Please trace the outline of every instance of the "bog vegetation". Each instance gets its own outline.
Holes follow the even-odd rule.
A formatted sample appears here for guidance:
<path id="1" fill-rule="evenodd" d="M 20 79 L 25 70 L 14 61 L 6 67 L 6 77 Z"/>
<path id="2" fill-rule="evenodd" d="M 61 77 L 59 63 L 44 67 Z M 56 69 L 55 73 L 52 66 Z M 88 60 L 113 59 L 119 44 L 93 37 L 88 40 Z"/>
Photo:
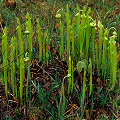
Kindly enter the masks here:
<path id="1" fill-rule="evenodd" d="M 28 115 L 28 110 L 32 117 L 39 116 L 39 119 L 49 119 L 54 120 L 61 119 L 59 120 L 68 119 L 94 119 L 99 117 L 94 115 L 95 112 L 102 111 L 103 117 L 102 115 L 101 119 L 114 119 L 118 118 L 119 114 L 111 110 L 109 114 L 104 108 L 111 109 L 111 104 L 115 111 L 119 111 L 119 105 L 118 101 L 120 101 L 119 96 L 119 78 L 118 74 L 119 69 L 118 64 L 118 50 L 116 41 L 117 37 L 117 30 L 113 27 L 109 28 L 105 28 L 101 21 L 93 19 L 91 15 L 91 9 L 85 6 L 81 9 L 77 4 L 76 8 L 76 12 L 73 16 L 67 3 L 65 10 L 62 8 L 57 11 L 55 17 L 57 23 L 55 27 L 57 36 L 54 40 L 51 34 L 51 29 L 47 28 L 43 29 L 44 24 L 42 20 L 38 18 L 34 22 L 32 19 L 30 12 L 26 14 L 26 23 L 22 24 L 20 19 L 21 18 L 17 17 L 17 21 L 16 34 L 12 36 L 12 38 L 9 37 L 9 31 L 7 27 L 4 28 L 2 36 L 2 79 L 1 83 L 5 86 L 5 94 L 9 104 L 10 104 L 11 96 L 17 105 L 18 102 L 20 109 L 23 109 L 27 112 L 23 113 L 21 111 L 21 115 Z M 36 113 L 32 114 L 32 107 L 36 109 Z M 18 117 L 17 113 L 15 113 L 14 119 Z M 24 106 L 26 108 L 20 108 Z M 35 24 L 33 26 L 33 21 Z M 32 38 L 35 37 L 35 40 Z M 115 97 L 116 99 L 111 98 Z M 99 109 L 98 111 L 97 106 Z"/>

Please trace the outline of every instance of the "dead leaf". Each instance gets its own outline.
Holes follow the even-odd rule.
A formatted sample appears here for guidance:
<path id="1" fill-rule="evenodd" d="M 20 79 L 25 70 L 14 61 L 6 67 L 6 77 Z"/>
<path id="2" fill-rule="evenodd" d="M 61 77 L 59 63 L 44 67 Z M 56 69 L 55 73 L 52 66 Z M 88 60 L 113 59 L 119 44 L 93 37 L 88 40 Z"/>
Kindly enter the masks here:
<path id="1" fill-rule="evenodd" d="M 107 111 L 102 108 L 100 110 L 105 116 L 109 117 L 109 115 Z"/>
<path id="2" fill-rule="evenodd" d="M 90 111 L 89 110 L 85 110 L 86 115 L 86 119 L 89 120 L 90 120 L 90 113 L 89 115 Z"/>
<path id="3" fill-rule="evenodd" d="M 30 116 L 30 120 L 36 120 L 35 116 L 31 113 Z"/>
<path id="4" fill-rule="evenodd" d="M 60 28 L 60 24 L 59 23 L 55 23 L 55 29 L 59 29 Z"/>
<path id="5" fill-rule="evenodd" d="M 97 78 L 97 82 L 100 87 L 103 87 L 103 81 L 99 78 Z"/>
<path id="6" fill-rule="evenodd" d="M 77 104 L 70 104 L 71 107 L 75 109 L 79 109 L 78 108 Z"/>
<path id="7" fill-rule="evenodd" d="M 70 104 L 71 108 L 65 112 L 65 114 L 70 113 L 68 112 L 72 113 L 74 109 L 75 110 L 79 108 L 78 107 L 77 104 Z"/>
<path id="8" fill-rule="evenodd" d="M 0 31 L 4 31 L 3 30 L 5 26 L 5 24 L 1 14 L 0 15 Z"/>
<path id="9" fill-rule="evenodd" d="M 7 2 L 3 2 L 2 5 L 4 7 L 9 7 L 15 9 L 16 8 L 16 4 L 15 0 L 8 0 Z"/>

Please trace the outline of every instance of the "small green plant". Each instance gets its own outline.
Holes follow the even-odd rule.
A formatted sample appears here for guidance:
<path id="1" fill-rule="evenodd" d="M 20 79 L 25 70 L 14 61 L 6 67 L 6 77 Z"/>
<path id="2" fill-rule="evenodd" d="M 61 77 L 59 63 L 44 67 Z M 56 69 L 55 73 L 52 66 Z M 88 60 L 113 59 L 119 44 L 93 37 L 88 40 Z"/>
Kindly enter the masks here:
<path id="1" fill-rule="evenodd" d="M 42 50 L 42 33 L 39 20 L 37 18 L 37 23 L 38 35 L 39 48 L 39 60 L 42 61 L 42 53 L 43 55 Z"/>
<path id="2" fill-rule="evenodd" d="M 26 17 L 28 21 L 26 23 L 26 31 L 28 31 L 28 39 L 26 43 L 27 45 L 26 46 L 28 47 L 29 53 L 29 57 L 31 61 L 33 57 L 33 53 L 31 52 L 33 52 L 32 43 L 32 38 L 33 34 L 32 27 L 31 18 L 29 12 L 28 14 L 27 12 Z"/>
<path id="3" fill-rule="evenodd" d="M 93 90 L 92 77 L 92 60 L 90 58 L 90 67 L 89 65 L 90 69 L 90 91 L 89 95 L 91 95 Z"/>
<path id="4" fill-rule="evenodd" d="M 71 60 L 71 56 L 69 56 L 69 60 L 68 69 L 68 75 L 72 76 L 68 78 L 68 94 L 69 96 L 70 92 L 72 92 L 74 87 L 74 71 L 73 60 Z"/>
<path id="5" fill-rule="evenodd" d="M 21 55 L 20 58 L 20 99 L 22 104 L 23 102 L 23 94 L 24 80 L 24 74 L 25 70 L 24 65 L 24 54 L 23 56 L 24 52 L 24 43 L 23 42 L 21 30 L 23 30 L 21 28 L 21 24 L 19 18 L 17 18 L 18 25 L 17 29 L 18 35 L 18 39 L 20 42 L 19 48 L 20 54 Z"/>
<path id="6" fill-rule="evenodd" d="M 2 82 L 3 82 L 4 85 L 5 83 L 5 89 L 6 97 L 8 97 L 8 78 L 7 73 L 8 75 L 8 69 L 9 69 L 7 65 L 8 65 L 8 31 L 6 27 L 4 30 L 4 33 L 2 37 L 2 48 L 3 62 L 3 69 L 4 73 Z"/>
<path id="7" fill-rule="evenodd" d="M 15 91 L 16 93 L 15 87 L 16 89 L 15 78 L 15 63 L 13 62 L 12 61 L 14 61 L 15 57 L 15 42 L 16 38 L 14 37 L 12 37 L 11 42 L 10 50 L 11 48 L 10 52 L 11 50 L 11 62 L 12 62 L 11 65 L 11 84 L 14 97 L 15 95 Z"/>
<path id="8" fill-rule="evenodd" d="M 70 47 L 70 30 L 71 32 L 70 23 L 71 23 L 69 9 L 68 4 L 66 7 L 67 8 L 66 17 L 67 31 L 67 37 L 66 41 L 67 39 L 66 46 L 67 50 L 66 50 L 68 55 L 69 55 Z"/>
<path id="9" fill-rule="evenodd" d="M 112 86 L 111 90 L 112 89 L 115 87 L 116 81 L 117 67 L 117 51 L 115 38 L 117 37 L 117 33 L 115 32 L 113 32 L 113 36 L 110 37 L 110 79 Z"/>

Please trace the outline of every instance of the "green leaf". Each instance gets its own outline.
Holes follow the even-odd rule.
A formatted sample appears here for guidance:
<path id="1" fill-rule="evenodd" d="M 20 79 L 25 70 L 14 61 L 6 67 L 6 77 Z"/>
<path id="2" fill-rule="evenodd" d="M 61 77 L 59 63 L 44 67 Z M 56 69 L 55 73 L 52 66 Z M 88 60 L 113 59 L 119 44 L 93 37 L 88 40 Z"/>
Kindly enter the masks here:
<path id="1" fill-rule="evenodd" d="M 96 21 L 94 21 L 90 23 L 90 26 L 95 27 L 96 27 Z"/>
<path id="2" fill-rule="evenodd" d="M 55 17 L 59 19 L 61 18 L 61 14 L 56 14 L 56 16 Z"/>
<path id="3" fill-rule="evenodd" d="M 91 8 L 89 8 L 87 12 L 88 15 L 91 14 Z"/>
<path id="4" fill-rule="evenodd" d="M 81 61 L 80 60 L 77 64 L 77 68 L 79 74 L 82 70 L 82 69 L 86 67 L 86 60 L 85 59 Z"/>
<path id="5" fill-rule="evenodd" d="M 101 22 L 99 20 L 98 22 L 98 26 L 101 30 L 103 27 L 103 26 Z"/>
<path id="6" fill-rule="evenodd" d="M 28 34 L 31 32 L 27 30 L 23 33 Z"/>
<path id="7" fill-rule="evenodd" d="M 27 57 L 23 59 L 25 60 L 23 61 L 28 62 L 29 61 L 29 57 Z"/>

